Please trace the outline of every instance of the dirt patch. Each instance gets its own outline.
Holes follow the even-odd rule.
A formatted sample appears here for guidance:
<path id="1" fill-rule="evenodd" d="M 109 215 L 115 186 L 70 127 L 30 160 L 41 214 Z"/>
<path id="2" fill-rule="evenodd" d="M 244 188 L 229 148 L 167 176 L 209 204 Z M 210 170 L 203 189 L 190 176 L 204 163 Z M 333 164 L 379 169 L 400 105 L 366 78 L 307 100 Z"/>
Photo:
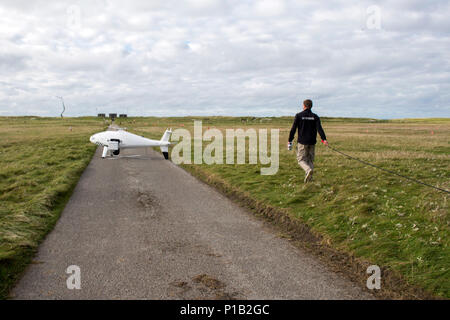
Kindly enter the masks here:
<path id="1" fill-rule="evenodd" d="M 204 288 L 198 288 L 205 293 L 209 292 L 208 298 L 219 300 L 235 300 L 239 294 L 236 292 L 232 292 L 232 293 L 225 291 L 226 284 L 222 282 L 214 277 L 207 274 L 202 274 L 195 276 L 192 280 L 195 284 L 199 285 Z M 197 299 L 202 299 L 201 297 Z"/>
<path id="2" fill-rule="evenodd" d="M 179 282 L 174 282 L 170 284 L 172 285 L 179 288 L 186 288 L 188 287 L 188 283 L 184 281 L 177 281 Z"/>
<path id="3" fill-rule="evenodd" d="M 160 208 L 161 208 L 155 196 L 153 196 L 149 191 L 145 191 L 139 190 L 138 193 L 137 201 L 140 206 L 143 207 L 150 217 L 154 218 L 157 217 L 157 213 L 160 212 Z"/>
<path id="4" fill-rule="evenodd" d="M 182 299 L 203 300 L 235 300 L 239 296 L 239 292 L 229 292 L 225 290 L 226 284 L 212 276 L 207 274 L 200 274 L 187 281 L 175 281 L 169 284 L 172 289 L 169 290 L 171 296 L 175 296 Z"/>
<path id="5" fill-rule="evenodd" d="M 190 292 L 192 288 L 187 281 L 175 281 L 169 284 L 173 289 L 169 289 L 169 296 L 171 296 L 181 298 L 186 298 L 186 295 Z"/>
<path id="6" fill-rule="evenodd" d="M 154 197 L 149 193 L 147 192 L 139 191 L 138 194 L 138 202 L 146 209 L 154 207 L 156 205 L 156 201 Z"/>
<path id="7" fill-rule="evenodd" d="M 225 284 L 218 280 L 206 274 L 200 274 L 202 275 L 198 275 L 192 279 L 196 283 L 200 283 L 204 285 L 204 286 L 214 290 L 221 289 L 225 287 Z"/>
<path id="8" fill-rule="evenodd" d="M 300 248 L 305 249 L 317 257 L 334 272 L 344 275 L 352 281 L 356 283 L 366 291 L 381 299 L 441 299 L 419 287 L 409 284 L 399 273 L 394 271 L 387 267 L 380 266 L 381 272 L 382 286 L 380 290 L 368 290 L 366 286 L 368 275 L 366 272 L 368 266 L 375 264 L 369 261 L 356 257 L 348 252 L 341 251 L 332 247 L 329 240 L 322 235 L 315 232 L 306 224 L 299 219 L 292 216 L 288 210 L 274 207 L 260 201 L 254 199 L 249 195 L 240 191 L 216 176 L 207 174 L 204 172 L 193 167 L 182 166 L 192 174 L 207 184 L 212 186 L 232 200 L 242 206 L 248 209 L 255 215 L 261 218 L 275 228 L 294 245 Z"/>

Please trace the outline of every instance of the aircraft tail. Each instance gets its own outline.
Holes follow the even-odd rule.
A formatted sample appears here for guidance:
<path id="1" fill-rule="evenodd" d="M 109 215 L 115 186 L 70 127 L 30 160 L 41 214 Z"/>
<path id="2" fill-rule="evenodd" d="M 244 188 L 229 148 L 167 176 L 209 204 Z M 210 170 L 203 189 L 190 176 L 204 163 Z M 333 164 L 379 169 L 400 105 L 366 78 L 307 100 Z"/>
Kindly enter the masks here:
<path id="1" fill-rule="evenodd" d="M 169 142 L 171 134 L 172 134 L 172 129 L 166 129 L 166 130 L 161 139 L 160 142 Z"/>
<path id="2" fill-rule="evenodd" d="M 162 144 L 160 147 L 161 151 L 163 154 L 166 160 L 170 159 L 169 158 L 168 153 L 168 147 L 170 144 L 170 137 L 172 133 L 172 130 L 167 128 L 160 141 L 161 145 Z"/>

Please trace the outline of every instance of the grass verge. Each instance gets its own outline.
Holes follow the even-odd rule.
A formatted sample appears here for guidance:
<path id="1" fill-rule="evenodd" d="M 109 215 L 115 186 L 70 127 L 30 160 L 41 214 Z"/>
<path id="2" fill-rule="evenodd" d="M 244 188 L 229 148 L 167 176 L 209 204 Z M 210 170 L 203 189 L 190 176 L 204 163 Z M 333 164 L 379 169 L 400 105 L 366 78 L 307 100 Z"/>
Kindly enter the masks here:
<path id="1" fill-rule="evenodd" d="M 95 150 L 95 145 L 90 144 L 88 137 L 92 134 L 104 128 L 105 124 L 100 120 L 93 118 L 67 118 L 63 119 L 51 118 L 23 117 L 0 117 L 0 134 L 2 138 L 0 145 L 0 278 L 0 298 L 4 299 L 25 268 L 31 261 L 38 247 L 48 232 L 52 230 L 82 173 L 90 161 Z"/>

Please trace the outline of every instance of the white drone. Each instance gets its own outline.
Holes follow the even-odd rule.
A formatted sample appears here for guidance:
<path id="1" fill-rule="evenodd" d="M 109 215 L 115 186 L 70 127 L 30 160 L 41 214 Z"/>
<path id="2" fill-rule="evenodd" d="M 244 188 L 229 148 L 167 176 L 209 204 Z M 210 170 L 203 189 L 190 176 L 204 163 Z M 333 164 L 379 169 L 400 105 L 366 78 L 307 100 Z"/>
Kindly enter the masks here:
<path id="1" fill-rule="evenodd" d="M 120 154 L 121 149 L 139 148 L 143 148 L 159 146 L 163 154 L 165 159 L 168 159 L 168 148 L 171 143 L 169 142 L 172 131 L 171 129 L 167 129 L 160 140 L 154 140 L 130 133 L 121 128 L 116 131 L 106 131 L 95 134 L 90 137 L 90 141 L 93 143 L 103 147 L 102 158 L 105 158 L 109 152 L 111 157 Z"/>

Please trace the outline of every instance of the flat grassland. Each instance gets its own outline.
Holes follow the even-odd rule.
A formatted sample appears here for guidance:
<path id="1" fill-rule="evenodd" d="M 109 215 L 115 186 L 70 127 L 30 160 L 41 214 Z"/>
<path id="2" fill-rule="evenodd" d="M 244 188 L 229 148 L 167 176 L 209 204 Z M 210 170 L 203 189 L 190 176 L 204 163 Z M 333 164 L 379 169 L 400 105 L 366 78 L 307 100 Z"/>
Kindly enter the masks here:
<path id="1" fill-rule="evenodd" d="M 157 118 L 150 117 L 116 120 L 117 124 L 148 137 L 159 139 L 166 127 L 181 128 L 193 131 L 193 120 L 202 120 L 204 129 L 215 128 L 222 130 L 229 128 L 280 129 L 280 166 L 277 175 L 262 176 L 259 169 L 268 165 L 218 165 L 182 165 L 196 176 L 208 177 L 209 182 L 221 181 L 236 191 L 265 205 L 286 210 L 292 218 L 297 219 L 322 236 L 328 245 L 399 273 L 408 283 L 420 287 L 437 296 L 450 298 L 450 223 L 448 194 L 399 178 L 346 158 L 321 145 L 317 144 L 314 183 L 303 185 L 303 172 L 296 163 L 295 152 L 285 149 L 292 118 L 211 117 Z M 82 172 L 89 162 L 96 146 L 89 143 L 88 136 L 105 128 L 105 121 L 95 118 L 4 118 L 0 117 L 0 256 L 0 297 L 6 297 L 10 287 L 31 258 L 41 240 L 52 229 Z M 322 122 L 331 145 L 341 151 L 388 169 L 445 189 L 450 189 L 450 119 L 437 119 L 382 121 L 363 119 L 332 119 L 322 118 Z"/>
<path id="2" fill-rule="evenodd" d="M 93 132 L 100 131 L 105 127 L 103 120 L 92 118 L 67 118 L 63 119 L 53 118 L 19 117 L 0 117 L 0 276 L 0 298 L 6 297 L 9 289 L 23 269 L 30 261 L 38 245 L 48 232 L 52 229 L 81 174 L 90 161 L 96 146 L 90 143 L 88 138 Z"/>
<path id="3" fill-rule="evenodd" d="M 214 128 L 222 130 L 229 128 L 280 128 L 280 167 L 277 174 L 270 176 L 260 175 L 260 168 L 268 165 L 230 165 L 224 164 L 204 165 L 183 165 L 187 170 L 213 184 L 218 181 L 227 185 L 232 189 L 269 206 L 281 208 L 322 236 L 327 245 L 398 273 L 407 283 L 422 288 L 436 296 L 450 298 L 450 235 L 449 194 L 397 177 L 347 158 L 318 143 L 316 153 L 314 183 L 303 184 L 304 173 L 296 163 L 295 151 L 287 151 L 286 146 L 292 118 L 235 118 L 221 117 L 190 118 L 145 118 L 123 121 L 122 125 L 149 137 L 159 138 L 165 127 L 184 128 L 193 132 L 193 120 L 203 120 L 203 129 Z M 450 190 L 450 119 L 420 119 L 381 121 L 366 119 L 332 119 L 322 118 L 322 122 L 331 146 L 346 153 L 387 169 L 444 189 Z M 210 142 L 203 142 L 204 148 Z"/>

